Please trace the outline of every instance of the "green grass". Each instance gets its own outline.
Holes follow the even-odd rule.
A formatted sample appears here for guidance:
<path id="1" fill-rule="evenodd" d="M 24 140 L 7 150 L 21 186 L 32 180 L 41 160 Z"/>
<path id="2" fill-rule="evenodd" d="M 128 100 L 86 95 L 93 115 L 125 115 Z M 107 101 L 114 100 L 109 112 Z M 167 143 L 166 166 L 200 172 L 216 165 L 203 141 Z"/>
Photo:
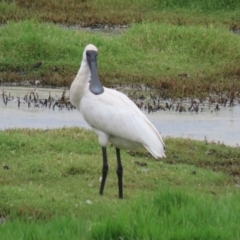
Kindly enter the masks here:
<path id="1" fill-rule="evenodd" d="M 209 28 L 201 26 L 176 26 L 168 24 L 146 23 L 136 24 L 121 34 L 108 35 L 78 31 L 72 31 L 52 25 L 31 20 L 17 23 L 11 22 L 0 29 L 0 45 L 1 77 L 7 81 L 22 81 L 26 79 L 39 78 L 47 85 L 69 86 L 77 73 L 81 60 L 84 47 L 89 43 L 95 44 L 99 50 L 99 72 L 101 80 L 105 85 L 112 85 L 121 83 L 130 84 L 146 83 L 153 87 L 161 88 L 163 83 L 170 82 L 169 90 L 182 92 L 183 85 L 198 94 L 194 89 L 198 86 L 202 88 L 230 89 L 234 83 L 237 91 L 239 87 L 239 82 L 237 77 L 239 73 L 240 56 L 236 49 L 240 47 L 239 37 L 224 28 Z M 39 70 L 34 70 L 30 67 L 38 61 L 44 61 Z M 177 76 L 183 73 L 188 73 L 191 77 L 183 79 Z M 18 74 L 24 72 L 26 74 Z"/>
<path id="2" fill-rule="evenodd" d="M 92 227 L 93 239 L 116 239 L 120 238 L 125 239 L 239 239 L 238 223 L 240 215 L 235 212 L 240 210 L 237 205 L 238 197 L 229 196 L 223 199 L 215 201 L 213 197 L 203 196 L 197 197 L 179 190 L 166 189 L 160 191 L 152 198 L 141 198 L 127 206 L 114 215 L 107 215 Z M 235 206 L 230 210 L 228 207 Z"/>
<path id="3" fill-rule="evenodd" d="M 0 226 L 1 238 L 3 240 L 11 240 L 30 239 L 43 240 L 62 239 L 60 240 L 67 239 L 65 240 L 73 239 L 71 240 L 80 239 L 91 239 L 90 234 L 88 229 L 89 227 L 89 222 L 82 218 L 77 218 L 73 216 L 60 217 L 62 218 L 56 217 L 53 218 L 49 221 L 41 221 L 43 220 L 36 221 L 32 221 L 26 218 L 25 220 L 20 221 L 19 219 L 15 219 L 10 222 L 5 223 L 3 226 Z"/>
<path id="4" fill-rule="evenodd" d="M 239 149 L 203 142 L 188 140 L 166 138 L 165 142 L 167 147 L 167 158 L 161 161 L 157 161 L 144 151 L 139 151 L 135 153 L 122 151 L 122 158 L 124 170 L 124 200 L 118 200 L 115 151 L 113 147 L 108 147 L 109 167 L 109 172 L 103 197 L 98 195 L 101 172 L 101 148 L 97 142 L 97 138 L 91 131 L 75 128 L 65 128 L 56 130 L 39 130 L 19 129 L 0 131 L 0 210 L 1 220 L 5 223 L 0 225 L 1 239 L 127 239 L 239 239 L 240 235 L 238 224 L 240 219 L 239 208 L 239 184 L 237 176 L 233 178 L 234 163 L 239 170 L 240 153 Z M 141 167 L 138 163 L 145 163 L 146 167 Z M 92 204 L 88 204 L 89 199 Z"/>
<path id="5" fill-rule="evenodd" d="M 89 214 L 76 217 L 77 216 L 71 215 L 60 217 L 54 217 L 49 220 L 41 220 L 35 221 L 26 218 L 22 220 L 16 219 L 6 222 L 2 227 L 1 235 L 3 240 L 20 239 L 105 239 L 198 239 L 239 239 L 240 235 L 238 224 L 240 219 L 239 208 L 239 194 L 231 195 L 219 198 L 206 195 L 197 196 L 190 193 L 185 193 L 179 189 L 169 189 L 165 188 L 160 190 L 152 197 L 140 197 L 134 201 L 127 203 L 119 203 L 112 206 L 102 204 L 100 209 L 92 205 L 88 208 Z"/>

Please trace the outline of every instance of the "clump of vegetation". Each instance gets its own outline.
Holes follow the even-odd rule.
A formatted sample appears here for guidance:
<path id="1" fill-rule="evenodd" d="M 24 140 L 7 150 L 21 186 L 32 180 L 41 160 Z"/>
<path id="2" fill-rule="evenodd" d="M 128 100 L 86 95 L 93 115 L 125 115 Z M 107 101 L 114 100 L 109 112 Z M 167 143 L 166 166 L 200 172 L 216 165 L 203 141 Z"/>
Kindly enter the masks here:
<path id="1" fill-rule="evenodd" d="M 235 197 L 230 197 L 219 199 L 215 202 L 214 197 L 210 196 L 201 196 L 196 198 L 192 195 L 181 190 L 163 188 L 152 198 L 139 198 L 133 203 L 116 213 L 105 216 L 92 226 L 93 239 L 115 239 L 119 238 L 126 239 L 208 239 L 233 239 L 238 236 L 239 232 L 236 220 L 240 218 L 236 212 L 239 207 L 237 206 L 231 211 L 228 210 L 228 205 L 237 204 Z M 234 220 L 228 226 L 229 219 Z"/>

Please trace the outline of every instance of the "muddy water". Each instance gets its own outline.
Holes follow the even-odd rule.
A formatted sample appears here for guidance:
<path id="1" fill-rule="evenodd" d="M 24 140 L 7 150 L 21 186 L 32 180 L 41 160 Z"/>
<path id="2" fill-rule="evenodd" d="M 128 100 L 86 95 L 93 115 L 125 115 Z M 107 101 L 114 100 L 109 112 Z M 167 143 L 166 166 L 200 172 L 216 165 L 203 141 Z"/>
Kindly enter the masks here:
<path id="1" fill-rule="evenodd" d="M 236 106 L 232 107 L 221 108 L 221 110 L 217 112 L 213 111 L 214 112 L 192 113 L 166 112 L 159 112 L 150 116 L 150 118 L 154 125 L 162 132 L 163 136 L 182 137 L 195 139 L 202 140 L 213 141 L 223 143 L 227 145 L 234 146 L 240 145 L 240 106 Z"/>
<path id="2" fill-rule="evenodd" d="M 221 107 L 220 111 L 206 111 L 199 113 L 167 111 L 161 111 L 154 113 L 146 114 L 153 124 L 154 124 L 164 137 L 168 136 L 189 138 L 201 140 L 207 139 L 209 141 L 221 142 L 227 145 L 235 146 L 240 145 L 240 105 L 232 107 Z M 4 89 L 6 95 L 10 94 L 15 97 L 5 105 L 0 96 L 0 129 L 15 128 L 39 128 L 43 129 L 52 128 L 70 127 L 75 126 L 88 128 L 88 126 L 79 112 L 75 109 L 69 110 L 65 108 L 61 109 L 57 108 L 54 111 L 52 108 L 28 106 L 23 100 L 24 95 L 33 91 L 39 95 L 39 98 L 43 99 L 48 97 L 50 92 L 52 97 L 55 99 L 61 98 L 63 89 L 49 89 L 39 88 L 36 90 L 33 88 L 7 87 L 0 87 L 0 95 Z M 20 99 L 20 107 L 18 107 L 18 96 Z M 69 92 L 67 89 L 66 96 L 68 96 Z"/>

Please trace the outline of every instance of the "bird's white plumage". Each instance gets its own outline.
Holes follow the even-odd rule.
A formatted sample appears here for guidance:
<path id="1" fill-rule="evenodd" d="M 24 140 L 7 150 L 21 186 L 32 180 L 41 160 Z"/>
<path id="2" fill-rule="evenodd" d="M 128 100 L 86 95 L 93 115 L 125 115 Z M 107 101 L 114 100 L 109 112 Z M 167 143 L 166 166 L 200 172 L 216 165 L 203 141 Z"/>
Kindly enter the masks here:
<path id="1" fill-rule="evenodd" d="M 103 146 L 107 145 L 108 141 L 112 143 L 115 147 L 122 149 L 135 149 L 143 146 L 156 158 L 165 157 L 164 150 L 164 144 L 161 136 L 153 125 L 135 104 L 125 95 L 113 89 L 105 88 L 103 93 L 98 95 L 93 94 L 88 88 L 91 77 L 91 73 L 85 57 L 86 51 L 88 49 L 95 49 L 95 46 L 90 44 L 85 49 L 80 69 L 75 79 L 72 84 L 70 91 L 70 100 L 77 108 L 81 113 L 86 121 L 98 136 L 99 143 Z"/>

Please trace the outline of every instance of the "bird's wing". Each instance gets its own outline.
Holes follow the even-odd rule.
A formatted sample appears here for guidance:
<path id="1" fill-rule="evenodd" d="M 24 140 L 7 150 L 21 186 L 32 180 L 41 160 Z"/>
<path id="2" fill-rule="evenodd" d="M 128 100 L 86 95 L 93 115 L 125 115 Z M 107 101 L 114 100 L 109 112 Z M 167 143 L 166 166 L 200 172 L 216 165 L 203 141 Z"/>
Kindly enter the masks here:
<path id="1" fill-rule="evenodd" d="M 161 136 L 151 122 L 147 118 L 131 100 L 125 95 L 117 91 L 108 88 L 104 88 L 104 93 L 99 95 L 95 95 L 90 92 L 86 93 L 82 99 L 80 109 L 83 116 L 86 121 L 94 128 L 107 134 L 111 136 L 119 137 L 125 139 L 135 142 L 141 143 L 143 145 L 151 152 L 148 148 L 154 143 L 151 142 L 157 142 L 159 147 L 164 148 L 164 144 Z"/>

